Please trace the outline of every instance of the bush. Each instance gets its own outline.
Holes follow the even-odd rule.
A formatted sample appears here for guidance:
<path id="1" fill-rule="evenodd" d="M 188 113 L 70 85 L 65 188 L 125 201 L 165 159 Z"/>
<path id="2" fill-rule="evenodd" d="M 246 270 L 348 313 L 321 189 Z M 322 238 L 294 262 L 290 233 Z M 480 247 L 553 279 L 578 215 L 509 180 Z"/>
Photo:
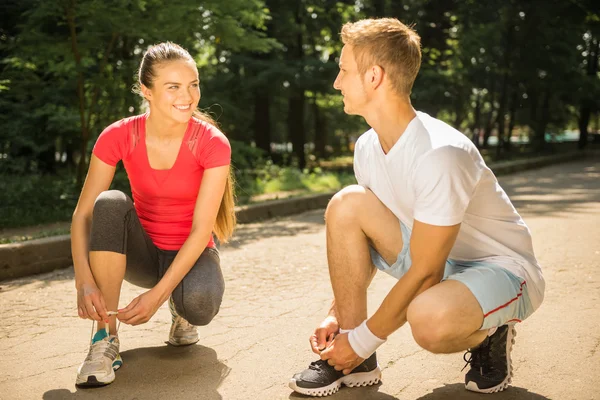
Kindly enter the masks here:
<path id="1" fill-rule="evenodd" d="M 63 175 L 54 176 L 34 175 L 1 175 L 0 204 L 0 227 L 7 228 L 26 226 L 31 226 L 59 221 L 66 221 L 70 220 L 78 198 L 74 177 Z"/>

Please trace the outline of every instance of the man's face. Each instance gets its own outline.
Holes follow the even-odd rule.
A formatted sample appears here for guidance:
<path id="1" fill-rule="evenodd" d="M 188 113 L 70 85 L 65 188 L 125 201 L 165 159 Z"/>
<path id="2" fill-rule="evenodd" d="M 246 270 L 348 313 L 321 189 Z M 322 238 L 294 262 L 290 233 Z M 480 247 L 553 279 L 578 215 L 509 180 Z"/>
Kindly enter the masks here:
<path id="1" fill-rule="evenodd" d="M 363 81 L 364 77 L 359 73 L 357 64 L 354 55 L 352 47 L 346 44 L 342 49 L 339 64 L 340 71 L 337 76 L 334 83 L 334 88 L 341 91 L 344 103 L 344 111 L 348 114 L 360 115 L 367 101 L 367 96 Z"/>

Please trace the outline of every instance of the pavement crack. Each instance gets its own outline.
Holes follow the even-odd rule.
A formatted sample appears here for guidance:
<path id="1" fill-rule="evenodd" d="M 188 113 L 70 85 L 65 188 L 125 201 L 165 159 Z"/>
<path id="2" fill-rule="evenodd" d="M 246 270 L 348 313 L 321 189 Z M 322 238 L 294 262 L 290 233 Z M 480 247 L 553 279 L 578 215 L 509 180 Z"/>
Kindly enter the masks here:
<path id="1" fill-rule="evenodd" d="M 596 337 L 596 342 L 594 346 L 590 351 L 590 355 L 586 358 L 590 358 L 593 357 L 597 353 L 600 348 L 600 337 L 598 337 L 597 339 Z"/>
<path id="2" fill-rule="evenodd" d="M 0 383 L 3 383 L 10 380 L 14 381 L 18 381 L 29 378 L 37 376 L 44 374 L 49 371 L 43 371 L 41 372 L 24 376 L 16 378 L 8 378 L 4 380 L 0 381 Z M 77 363 L 72 365 L 71 365 L 54 369 L 51 371 L 56 371 L 69 368 L 72 368 L 79 365 L 81 363 Z"/>
<path id="3" fill-rule="evenodd" d="M 401 393 L 407 388 L 411 385 L 409 384 L 407 384 L 407 385 L 403 387 L 398 391 L 393 394 L 394 397 L 398 396 Z"/>
<path id="4" fill-rule="evenodd" d="M 389 367 L 393 366 L 396 362 L 402 359 L 411 357 L 412 356 L 422 352 L 426 350 L 420 349 L 418 350 L 413 352 L 405 355 L 403 355 L 392 360 L 388 361 L 387 365 L 382 368 L 382 372 L 383 371 Z"/>
<path id="5" fill-rule="evenodd" d="M 227 362 L 230 361 L 236 357 L 242 352 L 248 351 L 255 347 L 256 346 L 262 343 L 262 341 L 269 340 L 278 336 L 279 336 L 278 333 L 277 335 L 273 335 L 269 337 L 265 338 L 264 337 L 261 341 L 253 343 L 253 344 L 245 348 L 239 350 L 232 356 L 224 360 Z"/>

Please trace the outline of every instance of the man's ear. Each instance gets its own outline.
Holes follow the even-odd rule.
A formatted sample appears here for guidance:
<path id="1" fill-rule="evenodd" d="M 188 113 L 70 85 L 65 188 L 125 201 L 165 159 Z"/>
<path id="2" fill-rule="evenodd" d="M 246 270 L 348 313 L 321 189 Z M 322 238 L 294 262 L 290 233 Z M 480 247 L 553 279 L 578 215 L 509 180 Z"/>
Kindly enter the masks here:
<path id="1" fill-rule="evenodd" d="M 371 88 L 374 89 L 378 88 L 383 82 L 385 72 L 383 68 L 379 65 L 375 65 L 370 68 L 370 69 L 368 73 L 368 84 L 371 85 Z"/>

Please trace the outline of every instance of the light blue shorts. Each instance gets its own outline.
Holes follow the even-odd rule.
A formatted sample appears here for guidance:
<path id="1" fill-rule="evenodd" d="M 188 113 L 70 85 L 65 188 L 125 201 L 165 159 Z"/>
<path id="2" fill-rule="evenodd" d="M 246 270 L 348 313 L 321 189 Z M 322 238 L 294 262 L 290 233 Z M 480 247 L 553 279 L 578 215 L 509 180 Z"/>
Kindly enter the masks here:
<path id="1" fill-rule="evenodd" d="M 503 325 L 510 322 L 521 322 L 533 313 L 534 309 L 530 300 L 527 287 L 525 281 L 506 269 L 488 262 L 481 261 L 471 262 L 457 261 L 449 259 L 446 262 L 443 280 L 452 279 L 461 282 L 466 285 L 478 301 L 483 311 L 484 319 L 481 329 L 487 329 Z M 402 231 L 403 247 L 394 264 L 390 266 L 374 248 L 370 248 L 372 262 L 378 269 L 398 279 L 402 277 L 408 270 L 412 263 L 410 252 L 410 240 L 411 230 L 400 221 Z"/>

